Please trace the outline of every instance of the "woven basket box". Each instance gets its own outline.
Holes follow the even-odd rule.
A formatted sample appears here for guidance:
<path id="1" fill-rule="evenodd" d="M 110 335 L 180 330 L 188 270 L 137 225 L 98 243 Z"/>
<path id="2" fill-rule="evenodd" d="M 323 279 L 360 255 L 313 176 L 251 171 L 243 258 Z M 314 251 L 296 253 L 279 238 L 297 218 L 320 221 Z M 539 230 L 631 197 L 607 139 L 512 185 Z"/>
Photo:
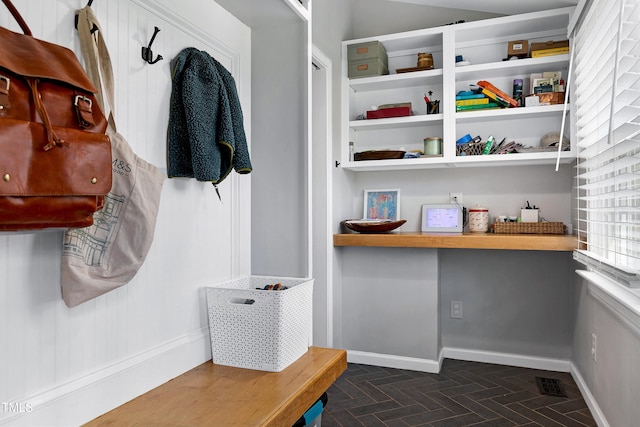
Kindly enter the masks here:
<path id="1" fill-rule="evenodd" d="M 561 222 L 497 222 L 491 225 L 495 234 L 566 234 L 566 226 Z"/>
<path id="2" fill-rule="evenodd" d="M 213 363 L 228 366 L 274 372 L 280 372 L 307 352 L 311 340 L 312 328 L 312 307 L 313 279 L 260 276 L 250 276 L 215 284 L 206 288 L 207 301 Z M 288 288 L 284 290 L 261 290 L 267 285 L 272 285 L 277 283 Z"/>
<path id="3" fill-rule="evenodd" d="M 457 144 L 456 147 L 456 155 L 459 156 L 482 155 L 486 142 L 469 142 L 471 143 Z"/>

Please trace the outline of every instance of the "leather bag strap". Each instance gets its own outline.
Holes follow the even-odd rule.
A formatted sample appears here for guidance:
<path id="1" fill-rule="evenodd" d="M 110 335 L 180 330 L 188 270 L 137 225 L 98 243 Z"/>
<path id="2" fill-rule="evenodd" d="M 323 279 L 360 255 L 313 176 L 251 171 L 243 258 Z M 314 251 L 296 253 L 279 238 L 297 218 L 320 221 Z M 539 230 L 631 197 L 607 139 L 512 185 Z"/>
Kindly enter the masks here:
<path id="1" fill-rule="evenodd" d="M 39 115 L 43 121 L 46 131 L 48 143 L 43 147 L 44 151 L 48 151 L 57 146 L 68 146 L 68 143 L 57 136 L 53 129 L 52 123 L 43 103 L 38 89 L 39 79 L 28 79 L 28 82 L 31 89 L 32 97 L 34 104 Z"/>
<path id="2" fill-rule="evenodd" d="M 108 122 L 114 131 L 116 131 L 115 116 L 114 80 L 111 59 L 103 35 L 102 29 L 91 7 L 87 6 L 78 11 L 78 30 L 83 57 L 85 61 L 87 74 L 97 89 L 95 96 L 103 112 L 107 112 Z M 105 104 L 105 94 L 107 104 Z"/>
<path id="3" fill-rule="evenodd" d="M 10 0 L 2 0 L 5 5 L 8 9 L 23 31 L 25 35 L 32 36 L 32 33 L 28 26 L 18 11 L 15 7 Z"/>

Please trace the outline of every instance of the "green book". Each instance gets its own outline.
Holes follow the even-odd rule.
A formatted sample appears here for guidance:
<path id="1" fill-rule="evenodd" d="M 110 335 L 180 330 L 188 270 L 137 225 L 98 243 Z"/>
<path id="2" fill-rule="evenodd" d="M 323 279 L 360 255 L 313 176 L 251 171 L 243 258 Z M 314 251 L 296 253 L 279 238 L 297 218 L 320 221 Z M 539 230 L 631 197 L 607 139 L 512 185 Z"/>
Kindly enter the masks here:
<path id="1" fill-rule="evenodd" d="M 486 104 L 475 105 L 457 106 L 455 111 L 467 111 L 471 110 L 488 109 L 493 109 L 500 108 L 499 104 L 495 102 L 490 102 Z"/>

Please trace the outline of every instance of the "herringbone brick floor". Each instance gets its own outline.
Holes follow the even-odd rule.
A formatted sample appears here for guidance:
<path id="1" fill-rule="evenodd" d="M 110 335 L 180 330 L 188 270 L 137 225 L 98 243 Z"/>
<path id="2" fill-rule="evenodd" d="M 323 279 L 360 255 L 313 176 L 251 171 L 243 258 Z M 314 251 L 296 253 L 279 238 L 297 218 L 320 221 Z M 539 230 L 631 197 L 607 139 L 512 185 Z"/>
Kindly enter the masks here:
<path id="1" fill-rule="evenodd" d="M 477 426 L 544 426 L 597 426 L 589 410 L 570 374 L 482 363 L 445 359 L 440 374 L 435 374 L 355 364 L 349 364 L 347 369 L 328 391 L 328 403 L 322 414 L 321 426 L 325 427 L 378 426 L 419 426 L 442 427 Z M 553 396 L 541 393 L 536 382 L 535 376 L 558 379 L 567 397 Z"/>

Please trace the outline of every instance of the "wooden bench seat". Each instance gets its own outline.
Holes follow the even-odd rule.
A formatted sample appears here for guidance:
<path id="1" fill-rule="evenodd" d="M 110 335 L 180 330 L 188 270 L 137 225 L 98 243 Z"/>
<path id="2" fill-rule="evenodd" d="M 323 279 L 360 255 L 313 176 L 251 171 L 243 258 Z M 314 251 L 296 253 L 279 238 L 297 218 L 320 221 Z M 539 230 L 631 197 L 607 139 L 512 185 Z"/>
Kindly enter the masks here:
<path id="1" fill-rule="evenodd" d="M 321 396 L 347 368 L 346 351 L 316 347 L 310 347 L 307 353 L 281 372 L 276 373 L 222 366 L 207 362 L 91 421 L 85 426 L 104 426 L 108 425 L 129 426 L 238 426 L 256 427 L 261 426 L 291 427 Z"/>

